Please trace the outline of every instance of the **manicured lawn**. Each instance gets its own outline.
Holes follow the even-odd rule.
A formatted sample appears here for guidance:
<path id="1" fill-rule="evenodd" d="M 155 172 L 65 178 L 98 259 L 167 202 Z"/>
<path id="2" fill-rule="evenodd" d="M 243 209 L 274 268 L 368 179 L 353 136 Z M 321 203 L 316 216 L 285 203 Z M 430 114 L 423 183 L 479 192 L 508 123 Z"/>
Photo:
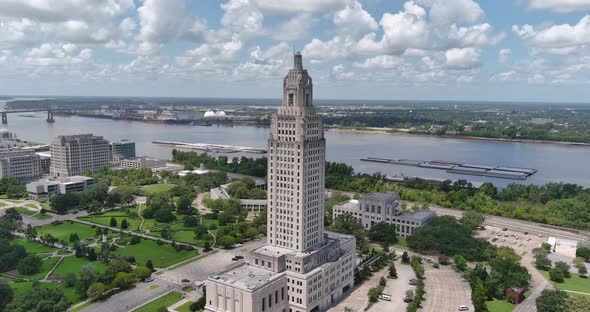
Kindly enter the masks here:
<path id="1" fill-rule="evenodd" d="M 203 218 L 202 221 L 202 223 L 208 227 L 213 224 L 217 226 L 219 226 L 219 223 L 217 219 L 213 219 Z"/>
<path id="2" fill-rule="evenodd" d="M 158 312 L 161 307 L 166 308 L 174 304 L 182 299 L 182 294 L 177 292 L 172 292 L 158 299 L 138 308 L 132 311 L 135 312 Z"/>
<path id="3" fill-rule="evenodd" d="M 174 184 L 151 184 L 153 185 L 148 185 L 143 187 L 143 189 L 146 195 L 154 194 L 159 193 L 164 193 L 169 191 L 175 186 L 177 186 Z"/>
<path id="4" fill-rule="evenodd" d="M 2 202 L 0 202 L 0 207 L 3 207 L 7 205 L 8 204 L 6 204 Z"/>
<path id="5" fill-rule="evenodd" d="M 590 293 L 590 279 L 581 278 L 576 274 L 571 274 L 571 277 L 565 279 L 564 283 L 556 283 L 556 287 L 561 289 L 568 290 L 577 291 L 586 293 Z M 549 272 L 540 270 L 544 277 L 553 284 L 554 282 L 549 280 Z"/>
<path id="6" fill-rule="evenodd" d="M 40 280 L 44 278 L 50 270 L 56 263 L 59 259 L 59 257 L 52 257 L 44 260 L 43 262 L 39 273 L 37 273 L 29 275 L 24 275 L 18 274 L 21 276 L 36 280 Z"/>
<path id="7" fill-rule="evenodd" d="M 17 204 L 25 202 L 23 200 L 7 199 L 6 200 L 6 201 L 10 201 L 9 202 Z"/>
<path id="8" fill-rule="evenodd" d="M 38 213 L 32 216 L 35 218 L 40 219 L 47 219 L 52 218 L 52 216 L 45 214 Z"/>
<path id="9" fill-rule="evenodd" d="M 191 312 L 190 307 L 193 302 L 189 301 L 177 308 L 176 307 L 176 311 L 181 312 Z"/>
<path id="10" fill-rule="evenodd" d="M 54 247 L 50 247 L 40 243 L 27 240 L 28 239 L 20 238 L 16 238 L 11 240 L 11 243 L 20 245 L 24 247 L 28 254 L 29 253 L 50 253 L 58 250 Z"/>
<path id="11" fill-rule="evenodd" d="M 29 216 L 34 214 L 38 212 L 37 211 L 33 211 L 26 208 L 20 207 L 15 207 L 15 210 L 21 214 L 28 215 L 30 215 Z"/>
<path id="12" fill-rule="evenodd" d="M 69 256 L 64 258 L 64 259 L 52 274 L 57 276 L 64 277 L 69 273 L 73 273 L 78 274 L 83 266 L 87 264 L 94 266 L 97 272 L 102 272 L 106 271 L 107 265 L 100 261 L 90 261 L 86 258 L 78 258 L 74 256 Z"/>
<path id="13" fill-rule="evenodd" d="M 33 209 L 38 209 L 37 205 L 33 203 L 28 203 L 24 205 L 26 206 Z"/>
<path id="14" fill-rule="evenodd" d="M 49 233 L 55 237 L 59 240 L 69 241 L 70 234 L 76 233 L 82 241 L 83 240 L 96 235 L 96 229 L 91 227 L 91 226 L 75 222 L 66 221 L 63 223 L 58 225 L 50 224 L 45 225 L 37 228 L 38 237 L 45 233 Z"/>
<path id="15" fill-rule="evenodd" d="M 79 219 L 99 224 L 107 226 L 110 226 L 110 222 L 111 218 L 115 218 L 117 222 L 117 227 L 121 229 L 121 224 L 124 219 L 126 219 L 129 225 L 128 230 L 132 231 L 137 230 L 142 220 L 137 217 L 133 218 L 134 217 L 122 216 L 110 216 L 98 215 L 94 216 L 80 217 Z"/>
<path id="16" fill-rule="evenodd" d="M 396 246 L 403 248 L 408 248 L 407 241 L 405 237 L 398 237 L 398 242 L 393 245 Z"/>
<path id="17" fill-rule="evenodd" d="M 152 240 L 142 239 L 140 243 L 135 245 L 129 245 L 124 248 L 117 249 L 114 253 L 126 256 L 134 256 L 138 265 L 144 265 L 148 260 L 152 260 L 154 266 L 160 268 L 167 267 L 187 259 L 194 257 L 199 254 L 195 251 L 190 251 L 182 250 L 178 252 L 168 244 L 159 245 Z"/>
<path id="18" fill-rule="evenodd" d="M 492 301 L 486 301 L 486 306 L 489 312 L 511 312 L 513 309 L 514 305 L 513 305 L 505 300 L 499 300 L 495 299 Z"/>
<path id="19" fill-rule="evenodd" d="M 81 301 L 81 296 L 75 292 L 75 288 L 66 288 L 63 283 L 57 283 L 43 282 L 39 284 L 39 287 L 50 288 L 56 287 L 61 288 L 68 299 L 74 304 Z M 15 294 L 22 293 L 32 288 L 32 282 L 20 282 L 16 283 L 9 283 L 10 287 L 14 290 Z"/>

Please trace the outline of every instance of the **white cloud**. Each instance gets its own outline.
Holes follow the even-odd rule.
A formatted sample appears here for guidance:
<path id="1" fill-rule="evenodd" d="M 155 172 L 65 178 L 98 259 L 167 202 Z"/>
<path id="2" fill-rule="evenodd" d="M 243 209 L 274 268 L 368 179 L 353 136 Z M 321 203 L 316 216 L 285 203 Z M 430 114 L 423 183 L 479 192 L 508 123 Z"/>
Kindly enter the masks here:
<path id="1" fill-rule="evenodd" d="M 429 15 L 432 21 L 436 25 L 442 25 L 440 26 L 450 25 L 454 23 L 467 23 L 471 24 L 477 22 L 485 15 L 479 4 L 471 0 L 427 0 L 422 2 L 430 5 L 430 10 Z"/>
<path id="2" fill-rule="evenodd" d="M 359 38 L 368 33 L 377 30 L 378 25 L 374 18 L 366 11 L 364 10 L 359 2 L 355 1 L 354 3 L 335 13 L 333 19 L 334 24 L 337 32 L 343 35 L 347 35 L 353 38 Z"/>
<path id="3" fill-rule="evenodd" d="M 381 55 L 366 59 L 361 63 L 356 62 L 352 64 L 354 67 L 366 69 L 390 69 L 395 68 L 402 64 L 403 60 L 402 58 L 389 55 Z"/>
<path id="4" fill-rule="evenodd" d="M 449 39 L 453 40 L 457 42 L 462 46 L 487 46 L 485 45 L 493 46 L 499 43 L 505 36 L 503 33 L 497 34 L 493 34 L 492 26 L 488 23 L 484 23 L 466 27 L 459 27 L 455 24 L 451 25 L 449 33 Z"/>
<path id="5" fill-rule="evenodd" d="M 520 27 L 515 25 L 511 28 L 520 38 L 526 41 L 534 47 L 543 49 L 547 52 L 551 53 L 553 51 L 559 54 L 573 50 L 566 48 L 579 47 L 590 43 L 590 15 L 583 16 L 578 23 L 574 25 L 566 24 L 555 25 L 545 29 L 536 30 L 533 26 L 527 24 Z"/>
<path id="6" fill-rule="evenodd" d="M 234 33 L 257 34 L 262 30 L 262 25 L 264 17 L 260 10 L 248 0 L 231 0 L 225 4 L 222 4 L 221 7 L 225 14 L 222 16 L 221 23 L 226 29 Z"/>
<path id="7" fill-rule="evenodd" d="M 506 49 L 501 49 L 498 53 L 498 58 L 500 63 L 506 63 L 508 60 L 509 56 L 511 53 L 512 52 L 511 49 L 508 49 L 504 48 Z"/>
<path id="8" fill-rule="evenodd" d="M 453 48 L 445 52 L 446 64 L 449 68 L 463 69 L 467 69 L 479 66 L 480 64 L 480 57 L 481 53 L 479 50 L 472 48 Z"/>
<path id="9" fill-rule="evenodd" d="M 282 40 L 291 41 L 303 39 L 307 37 L 311 28 L 315 22 L 312 15 L 308 13 L 300 13 L 287 20 L 271 30 L 273 38 L 277 40 Z"/>
<path id="10" fill-rule="evenodd" d="M 276 14 L 299 13 L 303 12 L 306 13 L 313 13 L 339 9 L 353 2 L 353 0 L 251 0 L 266 14 Z"/>
<path id="11" fill-rule="evenodd" d="M 302 52 L 305 57 L 314 60 L 331 60 L 341 58 L 345 58 L 349 56 L 351 51 L 350 47 L 353 45 L 353 42 L 345 38 L 337 36 L 332 39 L 328 41 L 322 41 L 316 38 L 312 39 L 312 41 L 305 46 Z"/>
<path id="12" fill-rule="evenodd" d="M 577 11 L 585 11 L 590 10 L 590 0 L 528 0 L 529 4 L 529 8 L 534 9 L 546 9 L 551 10 L 557 12 L 565 13 Z"/>
<path id="13" fill-rule="evenodd" d="M 340 64 L 333 66 L 331 72 L 331 77 L 336 80 L 349 80 L 353 79 L 355 75 L 354 74 L 353 72 L 346 71 L 344 65 Z"/>

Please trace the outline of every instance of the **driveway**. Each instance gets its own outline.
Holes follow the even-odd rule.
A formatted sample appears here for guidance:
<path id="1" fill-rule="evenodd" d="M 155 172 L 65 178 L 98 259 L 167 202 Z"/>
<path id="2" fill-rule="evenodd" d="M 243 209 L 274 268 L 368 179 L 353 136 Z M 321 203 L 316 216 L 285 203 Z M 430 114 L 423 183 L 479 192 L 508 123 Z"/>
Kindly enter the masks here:
<path id="1" fill-rule="evenodd" d="M 398 260 L 396 263 L 396 267 L 398 278 L 396 279 L 387 279 L 387 285 L 383 293 L 387 294 L 391 296 L 391 301 L 379 301 L 372 306 L 368 311 L 375 312 L 405 311 L 407 304 L 403 301 L 406 291 L 412 289 L 415 293 L 415 286 L 409 285 L 409 280 L 416 277 L 414 272 L 410 265 L 403 264 Z"/>

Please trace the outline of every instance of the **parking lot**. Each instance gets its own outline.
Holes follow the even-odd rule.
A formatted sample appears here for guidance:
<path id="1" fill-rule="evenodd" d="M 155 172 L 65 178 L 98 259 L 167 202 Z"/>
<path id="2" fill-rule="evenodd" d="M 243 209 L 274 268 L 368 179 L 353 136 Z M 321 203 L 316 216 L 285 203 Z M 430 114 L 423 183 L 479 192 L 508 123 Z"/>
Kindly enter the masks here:
<path id="1" fill-rule="evenodd" d="M 438 269 L 433 267 L 431 264 L 425 263 L 424 267 L 425 271 L 425 301 L 421 310 L 425 312 L 448 312 L 457 311 L 459 305 L 467 305 L 470 311 L 474 310 L 471 300 L 471 290 L 468 283 L 456 272 L 449 266 L 441 265 Z"/>
<path id="2" fill-rule="evenodd" d="M 416 286 L 409 285 L 409 280 L 415 278 L 415 274 L 410 265 L 401 264 L 399 259 L 396 263 L 396 267 L 398 278 L 396 279 L 387 279 L 387 285 L 383 293 L 391 296 L 391 301 L 386 301 L 380 300 L 371 307 L 369 311 L 376 312 L 405 311 L 407 304 L 403 301 L 406 291 L 411 289 L 415 292 Z"/>

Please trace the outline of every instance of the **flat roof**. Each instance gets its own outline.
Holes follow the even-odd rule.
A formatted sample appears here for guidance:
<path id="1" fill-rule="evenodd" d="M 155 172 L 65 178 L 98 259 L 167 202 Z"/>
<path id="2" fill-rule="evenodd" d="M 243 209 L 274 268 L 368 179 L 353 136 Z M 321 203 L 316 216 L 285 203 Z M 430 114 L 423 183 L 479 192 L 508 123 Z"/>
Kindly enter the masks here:
<path id="1" fill-rule="evenodd" d="M 225 271 L 221 273 L 209 276 L 210 280 L 251 292 L 268 284 L 280 276 L 284 275 L 284 273 L 276 273 L 272 271 L 250 265 L 247 263 L 244 264 L 235 268 Z"/>
<path id="2" fill-rule="evenodd" d="M 417 210 L 410 213 L 405 213 L 401 216 L 405 217 L 420 220 L 422 221 L 423 220 L 431 217 L 435 215 L 435 214 L 433 211 L 429 210 Z"/>
<path id="3" fill-rule="evenodd" d="M 347 201 L 336 205 L 333 207 L 337 208 L 351 210 L 358 210 L 358 200 L 352 199 L 351 199 Z"/>

